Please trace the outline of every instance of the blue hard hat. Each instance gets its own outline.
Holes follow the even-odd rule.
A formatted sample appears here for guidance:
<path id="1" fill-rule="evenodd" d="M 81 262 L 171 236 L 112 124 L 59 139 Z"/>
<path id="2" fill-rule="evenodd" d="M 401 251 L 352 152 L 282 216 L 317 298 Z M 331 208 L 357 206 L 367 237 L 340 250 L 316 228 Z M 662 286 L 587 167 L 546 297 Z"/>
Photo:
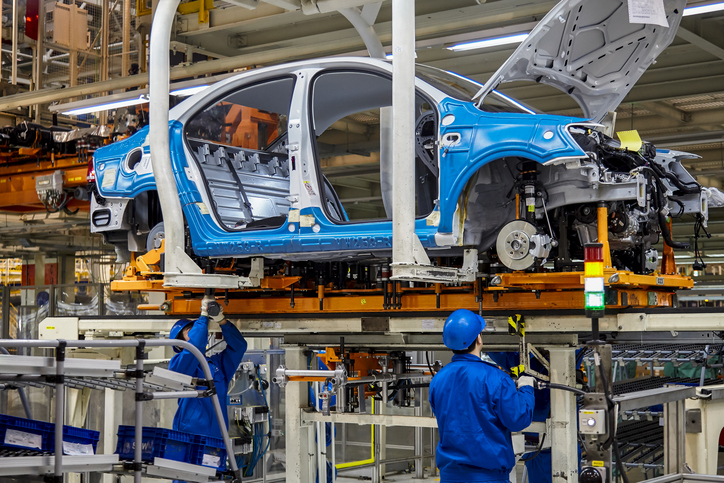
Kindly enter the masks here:
<path id="1" fill-rule="evenodd" d="M 465 350 L 472 344 L 485 327 L 486 322 L 482 317 L 466 309 L 458 309 L 451 314 L 445 322 L 443 330 L 443 341 L 445 346 L 453 350 Z"/>
<path id="2" fill-rule="evenodd" d="M 195 320 L 187 319 L 181 319 L 176 322 L 171 329 L 169 339 L 178 339 L 183 340 L 183 336 L 182 334 L 184 329 L 195 322 Z M 181 349 L 175 345 L 173 348 L 176 353 L 180 353 Z"/>

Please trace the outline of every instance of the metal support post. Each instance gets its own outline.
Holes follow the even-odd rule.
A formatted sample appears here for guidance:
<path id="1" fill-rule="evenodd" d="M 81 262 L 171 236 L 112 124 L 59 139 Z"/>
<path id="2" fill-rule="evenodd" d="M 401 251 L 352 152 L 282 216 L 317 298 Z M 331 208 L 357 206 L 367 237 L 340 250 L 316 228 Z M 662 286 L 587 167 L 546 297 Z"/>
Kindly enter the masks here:
<path id="1" fill-rule="evenodd" d="M 10 302 L 10 286 L 2 286 L 2 303 L 1 308 L 2 310 L 0 326 L 0 336 L 4 339 L 10 339 L 10 334 L 9 330 L 10 328 L 10 311 L 11 307 Z"/>
<path id="2" fill-rule="evenodd" d="M 18 32 L 19 27 L 18 14 L 18 0 L 12 0 L 12 41 L 11 64 L 11 83 L 15 85 L 17 84 L 17 62 Z"/>
<path id="3" fill-rule="evenodd" d="M 130 41 L 131 33 L 130 35 L 131 21 L 131 0 L 123 0 L 123 14 L 122 19 L 123 23 L 122 38 L 122 61 L 121 74 L 123 77 L 127 76 L 130 69 Z"/>
<path id="4" fill-rule="evenodd" d="M 40 1 L 38 5 L 38 36 L 36 46 L 36 55 L 37 59 L 36 64 L 37 69 L 34 81 L 35 81 L 35 91 L 43 89 L 43 84 L 42 80 L 44 68 L 44 59 L 45 49 L 44 45 L 45 37 L 45 1 Z M 42 112 L 40 104 L 35 104 L 35 122 L 40 124 Z"/>
<path id="5" fill-rule="evenodd" d="M 381 463 L 382 459 L 381 453 L 382 433 L 383 425 L 374 425 L 373 428 L 374 433 L 373 454 L 374 463 L 372 477 L 372 483 L 380 483 L 384 476 L 384 468 Z M 373 399 L 373 403 L 375 408 L 375 413 L 377 414 L 382 412 L 381 408 L 384 406 L 380 402 Z"/>
<path id="6" fill-rule="evenodd" d="M 103 414 L 104 414 L 102 427 L 104 444 L 101 451 L 99 447 L 99 453 L 106 454 L 112 454 L 115 450 L 115 446 L 114 442 L 118 426 L 122 419 L 122 398 L 123 392 L 107 388 L 104 391 L 105 396 L 104 401 Z M 104 474 L 102 477 L 102 483 L 116 483 L 116 475 Z"/>
<path id="7" fill-rule="evenodd" d="M 66 351 L 66 345 L 65 341 L 59 341 L 59 345 L 56 349 L 56 378 L 55 393 L 56 397 L 55 406 L 55 438 L 54 442 L 55 446 L 54 453 L 54 479 L 55 483 L 63 483 L 63 470 L 62 466 L 63 452 L 63 430 L 65 410 L 65 395 L 64 370 Z"/>
<path id="8" fill-rule="evenodd" d="M 387 425 L 376 425 L 375 440 L 376 453 L 375 458 L 376 461 L 383 461 L 387 459 Z M 376 414 L 385 415 L 388 411 L 388 406 L 379 402 L 375 412 Z M 386 465 L 382 462 L 380 465 L 379 477 L 381 482 L 386 473 Z"/>
<path id="9" fill-rule="evenodd" d="M 101 38 L 101 50 L 100 54 L 101 58 L 101 65 L 100 78 L 102 82 L 109 78 L 109 59 L 108 54 L 110 15 L 110 6 L 109 4 L 110 0 L 102 0 L 102 12 L 101 27 L 102 31 Z"/>
<path id="10" fill-rule="evenodd" d="M 308 427 L 302 427 L 301 409 L 307 406 L 307 395 L 306 384 L 290 384 L 285 388 L 286 419 L 285 423 L 286 445 L 286 481 L 303 481 L 308 478 L 310 460 L 308 442 Z M 291 369 L 301 370 L 306 368 L 306 358 L 303 352 L 303 348 L 297 347 L 288 347 L 285 352 L 285 364 Z"/>
<path id="11" fill-rule="evenodd" d="M 569 483 L 578 481 L 578 462 L 576 418 L 571 416 L 577 413 L 575 394 L 567 391 L 551 391 L 551 422 L 552 482 L 557 483 Z M 551 382 L 575 387 L 575 348 L 550 348 Z"/>
<path id="12" fill-rule="evenodd" d="M 422 479 L 424 476 L 423 453 L 424 455 L 423 446 L 423 436 L 421 427 L 414 427 L 414 449 L 416 458 L 415 461 L 415 479 Z M 414 411 L 416 416 L 422 416 L 422 406 L 416 406 Z"/>
<path id="13" fill-rule="evenodd" d="M 169 106 L 170 60 L 169 47 L 171 31 L 174 23 L 175 15 L 180 0 L 159 0 L 154 16 L 150 42 L 151 53 L 149 79 L 150 104 L 149 109 L 150 139 L 155 140 L 150 145 L 153 171 L 157 179 L 166 180 L 156 185 L 165 223 L 165 272 L 179 272 L 179 260 L 184 254 L 183 213 L 170 157 L 169 124 Z M 201 273 L 201 270 L 189 270 L 187 266 L 185 272 Z"/>
<path id="14" fill-rule="evenodd" d="M 342 463 L 347 461 L 346 455 L 347 439 L 348 441 L 347 424 L 345 423 L 341 423 L 341 449 L 340 451 Z"/>
<path id="15" fill-rule="evenodd" d="M 686 424 L 685 409 L 685 400 L 680 400 L 671 403 L 664 404 L 664 474 L 680 473 L 684 471 L 685 455 Z"/>
<path id="16" fill-rule="evenodd" d="M 336 445 L 335 424 L 333 421 L 331 424 L 331 457 L 332 479 L 332 483 L 336 483 Z"/>
<path id="17" fill-rule="evenodd" d="M 396 266 L 413 265 L 417 263 L 429 264 L 429 260 L 425 261 L 426 256 L 415 234 L 415 215 L 414 204 L 409 201 L 415 199 L 414 126 L 415 87 L 415 0 L 393 0 L 392 5 L 393 81 L 393 164 L 392 169 L 394 182 L 392 191 L 393 205 L 393 276 Z"/>
<path id="18" fill-rule="evenodd" d="M 327 482 L 326 469 L 327 471 L 326 458 L 326 423 L 322 422 L 318 422 L 317 425 L 317 476 L 319 482 Z"/>
<path id="19" fill-rule="evenodd" d="M 135 405 L 135 435 L 134 458 L 133 468 L 134 470 L 134 483 L 141 483 L 142 479 L 142 432 L 143 410 L 143 381 L 144 379 L 143 372 L 145 353 L 145 341 L 140 340 L 136 349 L 136 383 L 135 394 L 136 398 Z"/>
<path id="20" fill-rule="evenodd" d="M 3 38 L 3 30 L 2 11 L 2 7 L 4 2 L 1 2 L 0 5 L 0 46 L 2 46 Z M 2 79 L 2 73 L 0 68 L 0 82 Z"/>
<path id="21" fill-rule="evenodd" d="M 108 80 L 110 68 L 109 63 L 109 48 L 110 10 L 110 0 L 102 0 L 102 26 L 100 51 L 101 61 L 100 79 L 103 81 Z M 107 111 L 100 112 L 99 120 L 100 124 L 106 124 L 108 115 Z"/>
<path id="22" fill-rule="evenodd" d="M 436 439 L 435 436 L 439 430 L 436 428 L 431 428 L 431 456 L 432 454 L 431 463 L 430 476 L 433 477 L 437 476 L 438 474 L 436 462 L 436 450 L 437 448 L 435 442 Z"/>
<path id="23" fill-rule="evenodd" d="M 422 479 L 424 476 L 423 453 L 424 454 L 422 427 L 414 427 L 414 449 L 416 458 L 415 461 L 415 479 Z M 415 389 L 415 407 L 414 412 L 415 416 L 423 416 L 423 388 L 419 387 Z M 423 351 L 416 351 L 416 361 L 419 363 L 423 361 Z"/>

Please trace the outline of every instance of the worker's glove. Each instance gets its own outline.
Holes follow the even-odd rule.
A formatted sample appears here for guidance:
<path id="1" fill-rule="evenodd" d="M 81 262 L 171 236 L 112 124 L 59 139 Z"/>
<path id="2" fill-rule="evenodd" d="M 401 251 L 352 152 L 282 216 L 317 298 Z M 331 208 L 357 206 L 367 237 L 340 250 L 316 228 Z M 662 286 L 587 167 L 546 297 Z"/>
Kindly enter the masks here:
<path id="1" fill-rule="evenodd" d="M 211 321 L 221 325 L 221 324 L 225 319 L 225 317 L 223 311 L 223 307 L 219 306 L 219 313 L 216 315 L 210 315 L 209 318 Z"/>
<path id="2" fill-rule="evenodd" d="M 207 317 L 209 316 L 208 311 L 208 304 L 215 301 L 215 299 L 213 296 L 205 295 L 202 300 L 201 305 L 201 310 L 200 315 L 203 316 Z"/>
<path id="3" fill-rule="evenodd" d="M 521 387 L 527 386 L 534 387 L 535 380 L 533 377 L 527 376 L 522 376 L 517 379 L 517 386 L 520 390 Z"/>

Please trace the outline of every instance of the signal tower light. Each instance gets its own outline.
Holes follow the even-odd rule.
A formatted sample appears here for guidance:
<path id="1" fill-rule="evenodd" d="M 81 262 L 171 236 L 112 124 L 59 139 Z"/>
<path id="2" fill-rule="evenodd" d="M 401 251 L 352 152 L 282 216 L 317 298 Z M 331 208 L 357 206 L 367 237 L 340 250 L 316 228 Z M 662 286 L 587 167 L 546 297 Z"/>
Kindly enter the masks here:
<path id="1" fill-rule="evenodd" d="M 593 318 L 598 318 L 604 316 L 605 304 L 605 298 L 603 256 L 603 245 L 599 243 L 591 243 L 584 246 L 584 283 L 585 307 L 586 317 Z"/>

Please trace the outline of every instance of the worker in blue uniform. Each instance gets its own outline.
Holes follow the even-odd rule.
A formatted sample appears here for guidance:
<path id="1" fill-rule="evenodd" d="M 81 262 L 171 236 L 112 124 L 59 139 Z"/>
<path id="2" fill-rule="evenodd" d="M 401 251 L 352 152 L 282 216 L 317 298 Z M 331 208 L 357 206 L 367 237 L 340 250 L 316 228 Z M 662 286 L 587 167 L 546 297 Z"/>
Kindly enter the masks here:
<path id="1" fill-rule="evenodd" d="M 511 433 L 520 431 L 529 426 L 532 420 L 534 405 L 533 378 L 525 376 L 519 378 L 516 385 L 508 375 L 493 365 L 483 361 L 480 357 L 483 345 L 482 333 L 486 320 L 470 311 L 461 309 L 452 313 L 445 322 L 443 333 L 443 343 L 455 353 L 451 362 L 433 377 L 430 387 L 430 402 L 438 424 L 440 441 L 437 448 L 436 459 L 442 483 L 465 482 L 509 482 L 509 476 L 515 464 Z"/>
<path id="2" fill-rule="evenodd" d="M 169 338 L 188 341 L 205 354 L 208 337 L 208 327 L 209 321 L 218 323 L 227 347 L 220 353 L 206 358 L 212 374 L 227 429 L 228 431 L 227 390 L 247 348 L 247 343 L 239 330 L 225 319 L 222 309 L 217 316 L 208 316 L 208 304 L 215 299 L 207 295 L 202 301 L 200 317 L 196 320 L 181 319 L 173 325 Z M 179 400 L 178 408 L 173 421 L 173 430 L 220 438 L 222 433 L 210 398 L 188 398 Z M 176 352 L 169 365 L 170 370 L 201 379 L 206 379 L 197 358 L 187 350 L 174 347 Z M 207 389 L 204 385 L 196 389 Z"/>

